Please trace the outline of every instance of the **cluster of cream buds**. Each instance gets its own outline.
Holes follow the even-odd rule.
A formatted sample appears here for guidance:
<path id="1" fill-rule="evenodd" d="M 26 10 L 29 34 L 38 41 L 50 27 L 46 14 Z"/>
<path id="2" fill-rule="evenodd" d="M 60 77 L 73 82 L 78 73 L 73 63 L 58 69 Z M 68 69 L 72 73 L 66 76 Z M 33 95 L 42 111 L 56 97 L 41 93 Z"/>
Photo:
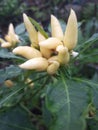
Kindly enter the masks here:
<path id="1" fill-rule="evenodd" d="M 9 26 L 8 30 L 8 34 L 5 36 L 5 40 L 1 38 L 0 39 L 1 47 L 6 48 L 14 47 L 16 44 L 17 43 L 19 42 L 19 36 L 15 33 L 13 24 L 11 23 Z"/>
<path id="2" fill-rule="evenodd" d="M 75 12 L 71 9 L 70 16 L 69 16 L 65 32 L 65 34 L 63 34 L 63 32 L 61 28 L 61 26 L 58 20 L 55 16 L 51 15 L 51 37 L 47 38 L 47 39 L 38 31 L 36 31 L 35 27 L 34 27 L 26 14 L 23 14 L 24 23 L 28 33 L 31 42 L 31 46 L 20 46 L 16 47 L 13 51 L 14 54 L 23 56 L 24 57 L 28 59 L 27 61 L 20 65 L 18 66 L 21 68 L 29 70 L 46 71 L 50 74 L 55 74 L 58 69 L 60 66 L 61 65 L 67 65 L 70 59 L 70 55 L 72 55 L 76 56 L 78 54 L 73 51 L 73 50 L 77 43 L 77 35 L 78 33 L 77 20 Z"/>

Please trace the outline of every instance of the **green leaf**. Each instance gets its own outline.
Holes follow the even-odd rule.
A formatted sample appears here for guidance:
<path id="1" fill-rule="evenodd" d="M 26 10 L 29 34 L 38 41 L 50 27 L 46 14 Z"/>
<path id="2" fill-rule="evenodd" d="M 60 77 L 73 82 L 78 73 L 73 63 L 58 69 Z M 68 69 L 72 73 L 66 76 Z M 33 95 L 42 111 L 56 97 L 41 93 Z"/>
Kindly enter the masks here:
<path id="1" fill-rule="evenodd" d="M 32 124 L 28 115 L 29 114 L 25 112 L 27 111 L 24 111 L 21 107 L 17 106 L 15 107 L 13 107 L 9 109 L 2 113 L 0 113 L 0 130 L 35 130 L 34 126 Z"/>
<path id="2" fill-rule="evenodd" d="M 11 103 L 9 102 L 13 102 L 11 101 L 15 99 L 17 94 L 22 90 L 23 90 L 25 86 L 23 85 L 18 84 L 18 86 L 14 86 L 12 89 L 12 91 L 2 97 L 0 101 L 0 108 L 4 107 L 5 106 L 11 106 Z M 13 105 L 16 103 L 18 102 L 16 101 L 17 102 L 14 101 Z"/>
<path id="3" fill-rule="evenodd" d="M 43 119 L 46 127 L 49 128 L 50 124 L 51 126 L 52 117 L 50 111 L 48 111 L 45 104 L 44 103 L 42 107 Z"/>
<path id="4" fill-rule="evenodd" d="M 86 130 L 98 130 L 98 121 L 97 121 L 94 119 L 89 119 L 88 122 L 88 128 L 90 128 Z"/>
<path id="5" fill-rule="evenodd" d="M 29 18 L 32 23 L 37 29 L 39 31 L 40 31 L 41 34 L 46 38 L 48 38 L 48 35 L 40 25 L 40 24 L 33 19 L 34 18 L 29 17 Z"/>
<path id="6" fill-rule="evenodd" d="M 13 59 L 17 59 L 25 61 L 23 60 L 25 59 L 14 55 L 12 52 L 8 52 L 8 50 L 6 49 L 0 49 L 0 58 Z"/>
<path id="7" fill-rule="evenodd" d="M 10 79 L 17 76 L 21 74 L 22 70 L 22 69 L 17 66 L 11 65 L 10 66 L 3 69 L 0 69 L 0 83 L 4 82 L 4 80 L 9 79 Z"/>
<path id="8" fill-rule="evenodd" d="M 84 130 L 85 128 L 85 114 L 83 117 L 83 112 L 87 109 L 88 103 L 88 91 L 87 86 L 79 82 L 70 81 L 72 80 L 65 82 L 67 81 L 63 78 L 56 83 L 54 85 L 48 86 L 46 98 L 46 105 L 49 111 L 52 113 L 53 119 L 51 123 L 50 130 Z"/>
<path id="9" fill-rule="evenodd" d="M 93 101 L 95 106 L 98 112 L 98 73 L 97 71 L 93 77 L 92 81 L 95 82 L 96 82 L 97 86 L 93 86 Z M 98 118 L 98 114 L 97 112 L 97 116 Z"/>
<path id="10" fill-rule="evenodd" d="M 85 42 L 79 46 L 77 46 L 77 50 L 80 50 L 79 53 L 80 54 L 84 53 L 89 47 L 90 49 L 91 44 L 92 46 L 97 40 L 98 42 L 98 33 L 95 34 L 89 39 Z"/>
<path id="11" fill-rule="evenodd" d="M 22 24 L 17 25 L 15 29 L 16 34 L 20 35 L 24 33 L 25 32 L 25 28 L 24 23 L 20 23 Z"/>
<path id="12" fill-rule="evenodd" d="M 97 102 L 98 96 L 98 74 L 96 73 L 93 78 L 92 80 L 84 79 L 80 78 L 82 79 L 78 78 L 73 78 L 74 80 L 79 82 L 84 83 L 90 86 L 90 87 L 92 94 L 93 97 L 92 98 L 94 104 L 97 109 L 98 107 L 98 100 Z"/>
<path id="13" fill-rule="evenodd" d="M 96 63 L 97 60 L 98 62 L 98 50 L 96 46 L 98 45 L 95 45 L 95 47 L 92 47 L 87 50 L 84 54 L 80 54 L 79 56 L 79 60 L 83 62 L 84 63 Z"/>

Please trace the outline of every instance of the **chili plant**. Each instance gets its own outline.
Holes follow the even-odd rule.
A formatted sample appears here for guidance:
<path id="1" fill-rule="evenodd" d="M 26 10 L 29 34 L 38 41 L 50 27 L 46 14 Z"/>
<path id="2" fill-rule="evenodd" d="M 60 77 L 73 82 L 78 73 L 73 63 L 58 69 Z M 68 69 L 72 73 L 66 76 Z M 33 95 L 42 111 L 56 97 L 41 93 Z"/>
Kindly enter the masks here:
<path id="1" fill-rule="evenodd" d="M 1 83 L 0 92 L 0 129 L 5 130 L 10 130 L 14 129 L 17 130 L 21 129 L 26 130 L 42 130 L 40 129 L 49 130 L 98 130 L 98 101 L 97 103 L 98 95 L 98 69 L 97 65 L 98 57 L 98 51 L 97 47 L 98 35 L 97 33 L 93 35 L 86 41 L 78 45 L 78 29 L 77 18 L 74 10 L 71 10 L 66 27 L 65 32 L 63 32 L 59 21 L 55 16 L 51 15 L 51 34 L 45 32 L 43 28 L 33 19 L 29 17 L 25 14 L 23 14 L 23 19 L 24 23 L 18 26 L 14 29 L 12 22 L 9 26 L 8 33 L 5 37 L 0 39 L 1 46 L 0 49 L 0 85 Z"/>

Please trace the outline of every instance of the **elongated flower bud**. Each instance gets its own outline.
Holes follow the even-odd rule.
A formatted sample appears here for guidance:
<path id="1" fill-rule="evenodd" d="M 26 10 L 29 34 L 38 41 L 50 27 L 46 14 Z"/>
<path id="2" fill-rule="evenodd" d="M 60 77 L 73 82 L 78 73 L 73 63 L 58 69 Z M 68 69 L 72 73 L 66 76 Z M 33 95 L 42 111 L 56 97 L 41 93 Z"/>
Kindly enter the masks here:
<path id="1" fill-rule="evenodd" d="M 47 70 L 48 74 L 52 75 L 55 74 L 58 69 L 60 65 L 60 63 L 56 61 L 54 61 L 48 66 Z"/>
<path id="2" fill-rule="evenodd" d="M 6 48 L 7 48 L 11 47 L 11 43 L 7 42 L 1 38 L 0 39 L 1 47 Z"/>
<path id="3" fill-rule="evenodd" d="M 1 45 L 1 47 L 6 48 L 10 48 L 12 46 L 11 43 L 7 42 L 3 42 Z"/>
<path id="4" fill-rule="evenodd" d="M 31 22 L 26 14 L 23 14 L 23 17 L 24 23 L 26 27 L 27 31 L 29 35 L 30 40 L 32 45 L 30 45 L 36 48 L 38 47 L 38 37 L 37 32 L 35 28 Z"/>
<path id="5" fill-rule="evenodd" d="M 71 9 L 70 16 L 69 16 L 66 28 L 64 39 L 64 45 L 70 50 L 71 50 L 76 46 L 77 42 L 78 29 L 77 20 L 75 12 Z"/>
<path id="6" fill-rule="evenodd" d="M 19 39 L 18 35 L 15 34 L 14 27 L 12 23 L 10 23 L 8 31 L 8 34 L 5 36 L 5 40 L 11 43 L 12 45 L 12 46 L 16 44 L 18 41 L 19 43 Z"/>
<path id="7" fill-rule="evenodd" d="M 51 55 L 52 54 L 52 50 L 46 48 L 41 46 L 40 49 L 42 56 L 48 59 Z"/>
<path id="8" fill-rule="evenodd" d="M 48 60 L 49 63 L 51 63 L 55 61 L 58 61 L 58 55 L 54 56 L 51 56 Z"/>
<path id="9" fill-rule="evenodd" d="M 15 48 L 15 50 L 14 48 L 12 52 L 17 55 L 23 56 L 24 57 L 28 59 L 31 59 L 37 57 L 41 57 L 42 56 L 40 52 L 41 51 L 39 51 L 36 49 L 32 47 L 26 46 L 19 46 Z"/>
<path id="10" fill-rule="evenodd" d="M 69 62 L 70 56 L 67 48 L 62 45 L 59 45 L 56 49 L 56 50 L 58 53 L 58 61 L 62 64 L 67 64 Z"/>
<path id="11" fill-rule="evenodd" d="M 47 59 L 40 57 L 36 57 L 38 58 L 34 58 L 27 61 L 20 65 L 19 66 L 19 67 L 27 70 L 31 70 L 44 71 L 46 70 L 48 66 L 48 62 Z"/>
<path id="12" fill-rule="evenodd" d="M 46 39 L 38 30 L 38 43 L 42 41 L 46 40 Z"/>
<path id="13" fill-rule="evenodd" d="M 44 47 L 40 46 L 40 50 L 43 57 L 48 58 L 51 56 L 52 51 L 51 50 Z M 42 42 L 42 41 L 46 40 L 46 39 L 39 31 L 38 34 L 38 42 Z"/>
<path id="14" fill-rule="evenodd" d="M 46 48 L 51 49 L 55 49 L 57 46 L 62 44 L 62 43 L 59 39 L 51 37 L 52 38 L 49 38 L 41 42 L 39 42 L 39 45 Z"/>
<path id="15" fill-rule="evenodd" d="M 12 37 L 14 33 L 15 35 L 14 27 L 12 23 L 9 24 L 8 35 L 12 35 Z"/>
<path id="16" fill-rule="evenodd" d="M 52 37 L 55 37 L 60 39 L 61 41 L 63 38 L 63 32 L 60 24 L 58 20 L 55 16 L 51 15 L 51 27 L 52 31 L 51 29 L 52 33 Z"/>
<path id="17" fill-rule="evenodd" d="M 5 35 L 5 37 L 4 37 L 6 41 L 9 41 L 7 42 L 12 43 L 12 40 L 10 36 L 9 35 Z"/>
<path id="18" fill-rule="evenodd" d="M 0 43 L 2 44 L 3 42 L 7 42 L 1 38 L 0 39 Z"/>

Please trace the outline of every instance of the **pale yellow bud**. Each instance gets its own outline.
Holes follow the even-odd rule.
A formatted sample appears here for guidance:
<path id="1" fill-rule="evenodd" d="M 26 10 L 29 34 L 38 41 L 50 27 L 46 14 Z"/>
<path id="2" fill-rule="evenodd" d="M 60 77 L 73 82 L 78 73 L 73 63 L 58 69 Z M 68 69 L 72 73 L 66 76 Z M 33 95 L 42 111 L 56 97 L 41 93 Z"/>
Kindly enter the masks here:
<path id="1" fill-rule="evenodd" d="M 19 46 L 15 48 L 15 50 L 14 48 L 12 52 L 17 55 L 23 56 L 24 57 L 28 59 L 31 59 L 37 57 L 41 57 L 42 56 L 40 52 L 41 51 L 39 51 L 36 49 L 32 47 L 26 46 Z"/>
<path id="2" fill-rule="evenodd" d="M 26 81 L 26 83 L 29 83 L 30 88 L 33 88 L 34 84 L 30 78 L 29 77 Z"/>
<path id="3" fill-rule="evenodd" d="M 0 43 L 2 44 L 3 42 L 7 42 L 1 38 L 0 39 Z"/>
<path id="4" fill-rule="evenodd" d="M 67 48 L 62 45 L 59 45 L 56 49 L 56 50 L 58 53 L 58 61 L 62 64 L 67 64 L 69 62 L 70 56 Z"/>
<path id="5" fill-rule="evenodd" d="M 77 18 L 75 13 L 71 8 L 70 16 L 69 16 L 66 28 L 64 39 L 64 45 L 70 50 L 71 50 L 76 46 L 77 42 L 78 28 L 77 22 Z"/>
<path id="6" fill-rule="evenodd" d="M 47 70 L 48 74 L 52 75 L 55 74 L 58 69 L 60 65 L 60 63 L 56 61 L 54 61 L 48 66 Z"/>
<path id="7" fill-rule="evenodd" d="M 19 38 L 18 35 L 15 34 L 14 27 L 12 23 L 10 23 L 8 31 L 8 35 L 5 36 L 5 39 L 13 45 L 18 42 L 19 42 Z"/>
<path id="8" fill-rule="evenodd" d="M 44 47 L 40 46 L 40 50 L 43 57 L 48 58 L 51 56 L 52 51 L 51 50 Z M 38 33 L 38 42 L 40 42 L 46 40 L 46 39 L 39 31 Z"/>
<path id="9" fill-rule="evenodd" d="M 46 39 L 38 30 L 38 42 L 40 42 L 46 40 Z"/>
<path id="10" fill-rule="evenodd" d="M 35 28 L 31 22 L 26 14 L 24 12 L 23 17 L 24 23 L 26 27 L 27 31 L 29 35 L 30 40 L 32 45 L 30 46 L 37 48 L 38 46 L 38 36 L 37 32 Z"/>
<path id="11" fill-rule="evenodd" d="M 52 30 L 51 34 L 52 32 L 52 37 L 55 37 L 60 39 L 61 41 L 63 38 L 63 32 L 60 24 L 58 20 L 55 16 L 51 15 L 51 30 L 52 28 L 51 32 Z"/>
<path id="12" fill-rule="evenodd" d="M 46 48 L 41 46 L 40 49 L 42 56 L 48 59 L 51 55 L 52 54 L 52 50 Z"/>
<path id="13" fill-rule="evenodd" d="M 11 47 L 11 43 L 7 42 L 1 38 L 0 39 L 1 47 L 6 48 Z"/>
<path id="14" fill-rule="evenodd" d="M 8 87 L 12 87 L 14 84 L 11 80 L 7 80 L 3 83 Z"/>
<path id="15" fill-rule="evenodd" d="M 12 46 L 11 43 L 7 42 L 3 42 L 1 45 L 1 47 L 6 48 L 8 48 Z"/>
<path id="16" fill-rule="evenodd" d="M 55 61 L 58 61 L 58 55 L 54 56 L 51 56 L 48 60 L 49 63 L 51 63 Z"/>
<path id="17" fill-rule="evenodd" d="M 39 45 L 42 47 L 44 47 L 48 49 L 55 49 L 57 46 L 62 44 L 62 43 L 59 39 L 51 37 L 52 38 L 49 38 L 41 42 L 39 42 Z"/>
<path id="18" fill-rule="evenodd" d="M 10 23 L 9 26 L 8 31 L 8 35 L 13 36 L 14 33 L 15 35 L 14 27 L 12 23 Z"/>
<path id="19" fill-rule="evenodd" d="M 9 41 L 7 42 L 12 43 L 12 40 L 10 36 L 9 35 L 5 35 L 5 37 L 4 37 L 6 41 Z"/>
<path id="20" fill-rule="evenodd" d="M 19 67 L 24 69 L 31 70 L 44 71 L 46 70 L 48 66 L 48 62 L 47 59 L 40 57 L 36 57 L 38 58 L 34 58 L 27 61 L 20 65 L 19 66 Z"/>

